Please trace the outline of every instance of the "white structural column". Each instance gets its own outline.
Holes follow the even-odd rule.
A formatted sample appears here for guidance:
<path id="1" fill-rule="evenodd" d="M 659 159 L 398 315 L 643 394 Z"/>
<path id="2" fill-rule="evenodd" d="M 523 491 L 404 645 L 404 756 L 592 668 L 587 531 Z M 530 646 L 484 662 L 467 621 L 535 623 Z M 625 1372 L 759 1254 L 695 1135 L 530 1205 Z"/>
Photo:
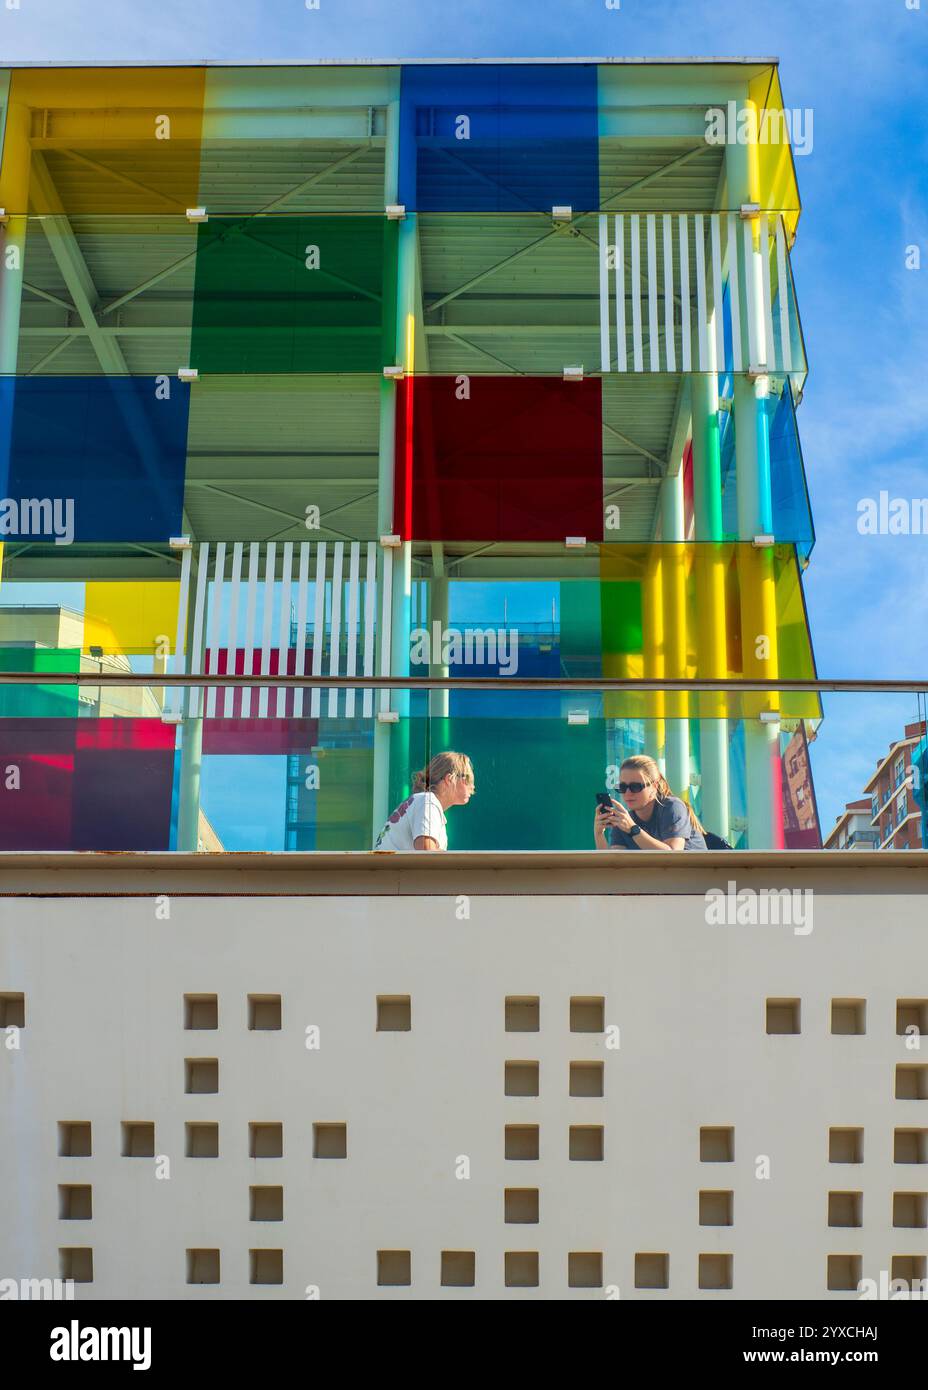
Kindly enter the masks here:
<path id="1" fill-rule="evenodd" d="M 676 680 L 685 676 L 686 652 L 684 514 L 683 479 L 682 465 L 675 472 L 664 477 L 660 492 L 662 551 L 663 612 L 664 616 L 665 673 Z M 684 714 L 687 704 L 687 694 L 667 694 L 665 705 L 665 776 L 676 796 L 688 791 L 690 780 L 689 721 Z"/>
<path id="2" fill-rule="evenodd" d="M 769 370 L 774 364 L 774 345 L 770 304 L 768 217 L 755 215 L 740 220 L 742 234 L 730 249 L 729 275 L 736 276 L 739 250 L 742 261 L 743 302 L 740 306 L 740 333 L 750 371 L 734 374 L 734 413 L 739 538 L 742 645 L 745 675 L 774 679 L 779 673 L 773 552 L 746 548 L 757 536 L 773 534 L 768 399 L 770 388 Z M 757 701 L 746 701 L 744 718 L 748 841 L 750 849 L 783 848 L 778 720 L 761 720 Z M 726 144 L 726 171 L 731 203 L 736 209 L 761 203 L 756 144 Z M 776 696 L 763 698 L 768 713 L 775 714 L 779 703 Z M 785 303 L 785 285 L 779 288 Z"/>

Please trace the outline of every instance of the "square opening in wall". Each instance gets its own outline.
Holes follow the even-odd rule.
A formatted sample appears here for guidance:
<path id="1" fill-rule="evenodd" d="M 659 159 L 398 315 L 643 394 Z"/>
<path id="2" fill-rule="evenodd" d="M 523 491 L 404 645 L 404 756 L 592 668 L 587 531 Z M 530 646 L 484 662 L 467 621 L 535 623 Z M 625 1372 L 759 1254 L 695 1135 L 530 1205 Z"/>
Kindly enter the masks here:
<path id="1" fill-rule="evenodd" d="M 699 1192 L 699 1224 L 703 1226 L 731 1226 L 733 1222 L 733 1192 L 729 1190 L 704 1190 Z"/>
<path id="2" fill-rule="evenodd" d="M 250 1213 L 249 1220 L 254 1221 L 283 1221 L 283 1186 L 251 1186 L 249 1190 L 250 1202 Z"/>
<path id="3" fill-rule="evenodd" d="M 58 1122 L 58 1156 L 77 1157 L 89 1157 L 92 1153 L 91 1123 L 83 1121 Z"/>
<path id="4" fill-rule="evenodd" d="M 509 1223 L 517 1223 L 536 1224 L 539 1219 L 539 1190 L 534 1188 L 507 1188 L 504 1193 L 504 1222 Z"/>
<path id="5" fill-rule="evenodd" d="M 928 1129 L 914 1129 L 896 1128 L 894 1132 L 894 1162 L 898 1164 L 906 1163 L 917 1164 L 928 1164 Z"/>
<path id="6" fill-rule="evenodd" d="M 505 1252 L 504 1259 L 504 1281 L 506 1287 L 537 1287 L 539 1283 L 539 1257 L 537 1252 Z"/>
<path id="7" fill-rule="evenodd" d="M 505 999 L 505 1032 L 538 1032 L 540 1028 L 540 998 L 535 996 L 510 996 Z"/>
<path id="8" fill-rule="evenodd" d="M 153 1122 L 122 1122 L 122 1156 L 141 1157 L 153 1157 L 155 1153 L 155 1127 Z"/>
<path id="9" fill-rule="evenodd" d="M 283 1249 L 251 1249 L 249 1253 L 250 1261 L 250 1284 L 279 1285 L 283 1283 Z"/>
<path id="10" fill-rule="evenodd" d="M 862 1274 L 862 1256 L 858 1254 L 832 1254 L 827 1257 L 827 1290 L 832 1291 L 857 1291 Z"/>
<path id="11" fill-rule="evenodd" d="M 898 1035 L 916 1035 L 928 1034 L 928 1000 L 915 998 L 897 999 L 896 1012 L 896 1031 Z"/>
<path id="12" fill-rule="evenodd" d="M 248 994 L 248 1028 L 252 1031 L 280 1031 L 282 1026 L 282 1004 L 280 995 L 260 994 Z M 277 1281 L 261 1281 L 265 1282 L 279 1282 Z"/>
<path id="13" fill-rule="evenodd" d="M 189 1030 L 216 1030 L 218 1026 L 218 998 L 216 994 L 184 994 L 184 1029 Z"/>
<path id="14" fill-rule="evenodd" d="M 893 1226 L 904 1228 L 925 1228 L 928 1223 L 928 1195 L 924 1192 L 894 1192 L 893 1197 Z"/>
<path id="15" fill-rule="evenodd" d="M 862 1225 L 862 1214 L 863 1196 L 862 1192 L 839 1192 L 833 1191 L 828 1193 L 828 1227 L 858 1227 Z"/>
<path id="16" fill-rule="evenodd" d="M 59 1199 L 59 1218 L 63 1220 L 92 1220 L 92 1189 L 90 1185 L 59 1185 L 58 1189 Z"/>
<path id="17" fill-rule="evenodd" d="M 506 1096 L 538 1097 L 539 1093 L 539 1063 L 535 1061 L 507 1061 L 505 1065 L 504 1082 L 504 1092 Z"/>
<path id="18" fill-rule="evenodd" d="M 59 1248 L 59 1264 L 60 1278 L 67 1280 L 72 1280 L 76 1283 L 93 1283 L 93 1252 L 91 1247 L 72 1247 L 70 1248 Z"/>
<path id="19" fill-rule="evenodd" d="M 569 1159 L 580 1161 L 602 1161 L 604 1156 L 604 1128 L 600 1126 L 570 1126 L 569 1133 Z"/>
<path id="20" fill-rule="evenodd" d="M 734 1127 L 701 1127 L 699 1134 L 701 1162 L 734 1162 Z"/>
<path id="21" fill-rule="evenodd" d="M 665 1289 L 669 1287 L 669 1253 L 639 1252 L 635 1254 L 634 1275 L 636 1288 L 653 1289 Z"/>
<path id="22" fill-rule="evenodd" d="M 831 1033 L 835 1035 L 866 1035 L 866 999 L 833 999 L 831 1003 Z"/>
<path id="23" fill-rule="evenodd" d="M 378 1250 L 377 1255 L 377 1286 L 411 1286 L 411 1253 L 407 1250 Z"/>
<path id="24" fill-rule="evenodd" d="M 904 1280 L 914 1293 L 916 1283 L 925 1280 L 928 1269 L 928 1257 L 921 1255 L 906 1254 L 891 1256 L 891 1280 Z"/>
<path id="25" fill-rule="evenodd" d="M 314 1158 L 333 1159 L 343 1159 L 347 1157 L 347 1123 L 313 1123 L 313 1154 Z"/>
<path id="26" fill-rule="evenodd" d="M 923 1100 L 928 1099 L 928 1064 L 897 1064 L 895 1075 L 895 1098 L 905 1100 Z"/>
<path id="27" fill-rule="evenodd" d="M 282 1157 L 282 1123 L 276 1122 L 249 1122 L 249 1155 L 253 1158 L 277 1158 Z"/>
<path id="28" fill-rule="evenodd" d="M 602 1097 L 604 1093 L 604 1063 L 595 1061 L 575 1061 L 570 1063 L 569 1070 L 569 1094 L 573 1097 Z"/>
<path id="29" fill-rule="evenodd" d="M 217 1058 L 186 1058 L 184 1062 L 185 1072 L 185 1094 L 209 1094 L 218 1093 L 219 1087 L 219 1063 Z"/>
<path id="30" fill-rule="evenodd" d="M 23 993 L 11 992 L 0 992 L 0 1028 L 16 1027 L 22 1029 L 25 1025 L 25 997 Z"/>
<path id="31" fill-rule="evenodd" d="M 698 1257 L 698 1288 L 706 1290 L 718 1290 L 731 1289 L 733 1285 L 733 1256 L 729 1253 L 700 1253 Z"/>
<path id="32" fill-rule="evenodd" d="M 188 1122 L 185 1126 L 185 1155 L 194 1158 L 214 1158 L 219 1156 L 219 1127 L 217 1122 Z"/>
<path id="33" fill-rule="evenodd" d="M 187 1284 L 220 1284 L 220 1251 L 216 1249 L 186 1249 L 186 1263 L 187 1271 L 186 1280 Z"/>
<path id="34" fill-rule="evenodd" d="M 505 1160 L 537 1160 L 539 1156 L 539 1125 L 506 1125 L 505 1130 Z"/>
<path id="35" fill-rule="evenodd" d="M 603 1283 L 602 1264 L 603 1258 L 601 1252 L 568 1252 L 568 1287 L 577 1288 L 601 1288 Z"/>
<path id="36" fill-rule="evenodd" d="M 600 996 L 576 996 L 570 998 L 570 1032 L 603 1033 L 605 1029 L 604 1015 L 605 1011 L 605 999 Z"/>
<path id="37" fill-rule="evenodd" d="M 864 1160 L 864 1128 L 847 1128 L 837 1127 L 829 1129 L 829 1163 L 862 1164 Z"/>
<path id="38" fill-rule="evenodd" d="M 799 1034 L 801 1030 L 801 1003 L 800 999 L 768 998 L 766 1002 L 766 1034 Z"/>
<path id="39" fill-rule="evenodd" d="M 377 1031 L 411 1031 L 411 995 L 383 995 L 377 997 Z"/>
<path id="40" fill-rule="evenodd" d="M 473 1287 L 475 1283 L 475 1251 L 441 1251 L 441 1285 L 445 1287 Z"/>

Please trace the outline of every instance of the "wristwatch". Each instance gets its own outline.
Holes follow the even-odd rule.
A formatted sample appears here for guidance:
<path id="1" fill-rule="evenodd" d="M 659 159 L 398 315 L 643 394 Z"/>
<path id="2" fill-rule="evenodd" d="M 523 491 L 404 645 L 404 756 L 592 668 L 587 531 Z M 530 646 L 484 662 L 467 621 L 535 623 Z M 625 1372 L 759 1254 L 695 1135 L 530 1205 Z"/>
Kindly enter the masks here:
<path id="1" fill-rule="evenodd" d="M 642 827 L 636 824 L 630 829 L 626 832 L 629 836 L 634 838 L 642 833 Z"/>

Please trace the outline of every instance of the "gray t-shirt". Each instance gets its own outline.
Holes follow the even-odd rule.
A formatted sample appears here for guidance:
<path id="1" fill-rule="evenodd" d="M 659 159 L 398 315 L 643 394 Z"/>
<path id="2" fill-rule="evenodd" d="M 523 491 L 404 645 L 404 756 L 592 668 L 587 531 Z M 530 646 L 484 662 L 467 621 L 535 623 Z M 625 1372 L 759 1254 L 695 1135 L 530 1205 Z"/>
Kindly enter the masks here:
<path id="1" fill-rule="evenodd" d="M 683 851 L 707 850 L 703 835 L 694 829 L 685 804 L 678 798 L 672 796 L 653 803 L 654 809 L 649 820 L 644 822 L 631 811 L 632 819 L 648 834 L 659 840 L 666 841 L 676 836 L 684 839 Z M 609 827 L 609 844 L 629 849 L 641 849 L 640 836 L 632 836 L 616 827 Z"/>

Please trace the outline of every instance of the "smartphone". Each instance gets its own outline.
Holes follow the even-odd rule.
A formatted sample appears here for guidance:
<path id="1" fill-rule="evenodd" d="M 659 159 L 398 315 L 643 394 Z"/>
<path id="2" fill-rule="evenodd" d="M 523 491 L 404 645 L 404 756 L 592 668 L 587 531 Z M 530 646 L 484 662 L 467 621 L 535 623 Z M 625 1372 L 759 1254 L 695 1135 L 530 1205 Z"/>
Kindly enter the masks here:
<path id="1" fill-rule="evenodd" d="M 599 814 L 613 810 L 612 797 L 607 793 L 603 792 L 599 792 L 595 794 Z"/>

